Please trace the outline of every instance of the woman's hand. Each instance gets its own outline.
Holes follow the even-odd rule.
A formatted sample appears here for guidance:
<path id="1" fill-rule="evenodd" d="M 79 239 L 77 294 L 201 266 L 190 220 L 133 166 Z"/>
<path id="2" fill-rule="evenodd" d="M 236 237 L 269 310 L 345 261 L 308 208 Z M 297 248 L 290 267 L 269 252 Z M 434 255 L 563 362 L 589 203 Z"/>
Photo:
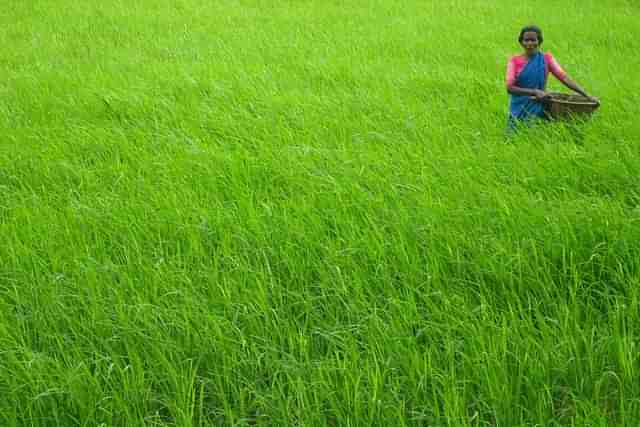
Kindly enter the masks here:
<path id="1" fill-rule="evenodd" d="M 600 105 L 600 103 L 599 99 L 593 96 L 587 96 L 587 97 L 590 101 L 594 102 L 598 105 Z"/>
<path id="2" fill-rule="evenodd" d="M 532 99 L 534 99 L 540 102 L 544 101 L 549 95 L 548 93 L 542 90 L 536 89 L 534 89 L 534 94 L 532 97 Z"/>
<path id="3" fill-rule="evenodd" d="M 535 98 L 539 101 L 541 101 L 548 97 L 549 95 L 548 93 L 542 90 L 535 90 Z"/>

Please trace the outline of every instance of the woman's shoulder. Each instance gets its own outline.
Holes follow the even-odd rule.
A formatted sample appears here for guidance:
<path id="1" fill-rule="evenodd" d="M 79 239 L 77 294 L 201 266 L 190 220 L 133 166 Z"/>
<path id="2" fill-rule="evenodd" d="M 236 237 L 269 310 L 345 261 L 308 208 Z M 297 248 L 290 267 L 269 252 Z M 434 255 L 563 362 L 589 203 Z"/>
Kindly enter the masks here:
<path id="1" fill-rule="evenodd" d="M 555 59 L 552 53 L 550 52 L 543 52 L 545 60 L 550 61 Z"/>
<path id="2" fill-rule="evenodd" d="M 509 60 L 510 63 L 515 63 L 517 64 L 526 62 L 526 58 L 521 54 L 514 54 L 516 55 L 512 55 Z"/>

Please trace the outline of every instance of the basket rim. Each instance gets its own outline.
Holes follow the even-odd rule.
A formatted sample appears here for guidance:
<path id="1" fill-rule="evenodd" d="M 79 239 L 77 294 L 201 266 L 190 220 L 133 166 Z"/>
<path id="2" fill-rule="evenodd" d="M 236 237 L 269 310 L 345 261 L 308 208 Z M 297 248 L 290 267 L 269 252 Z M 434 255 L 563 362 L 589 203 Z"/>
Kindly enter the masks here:
<path id="1" fill-rule="evenodd" d="M 559 92 L 550 92 L 549 95 L 548 102 L 553 103 L 563 104 L 578 105 L 588 105 L 595 106 L 600 104 L 598 102 L 592 101 L 585 97 L 580 95 L 576 95 L 563 93 Z M 581 100 L 575 100 L 559 98 L 554 98 L 558 95 L 573 97 L 578 97 L 583 99 Z"/>
<path id="2" fill-rule="evenodd" d="M 578 105 L 588 105 L 592 106 L 599 105 L 595 102 L 574 102 L 558 100 L 551 100 L 550 102 L 559 104 Z"/>

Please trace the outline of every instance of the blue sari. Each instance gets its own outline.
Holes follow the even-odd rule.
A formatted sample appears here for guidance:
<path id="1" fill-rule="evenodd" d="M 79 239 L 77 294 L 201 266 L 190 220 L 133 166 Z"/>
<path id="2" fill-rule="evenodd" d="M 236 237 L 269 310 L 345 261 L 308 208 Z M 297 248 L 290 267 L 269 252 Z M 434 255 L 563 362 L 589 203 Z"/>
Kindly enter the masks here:
<path id="1" fill-rule="evenodd" d="M 542 103 L 527 96 L 516 95 L 510 94 L 509 119 L 509 129 L 513 130 L 521 124 L 528 124 L 538 118 L 546 118 L 544 111 L 544 107 Z M 531 58 L 516 79 L 516 85 L 523 88 L 544 90 L 546 86 L 546 66 L 544 56 L 540 51 L 535 56 Z"/>

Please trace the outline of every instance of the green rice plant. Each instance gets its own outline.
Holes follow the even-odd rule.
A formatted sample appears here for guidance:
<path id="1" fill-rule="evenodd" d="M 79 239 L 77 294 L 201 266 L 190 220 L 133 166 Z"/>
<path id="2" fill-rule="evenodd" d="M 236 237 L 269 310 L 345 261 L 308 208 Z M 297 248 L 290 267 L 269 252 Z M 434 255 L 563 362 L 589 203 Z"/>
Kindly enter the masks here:
<path id="1" fill-rule="evenodd" d="M 8 0 L 0 16 L 0 265 L 0 426 L 212 426 L 216 425 L 405 426 L 634 426 L 640 417 L 639 369 L 640 195 L 637 106 L 637 22 L 640 12 L 635 2 L 622 0 L 518 3 L 473 0 L 427 1 L 155 1 Z M 545 30 L 545 46 L 574 77 L 602 100 L 602 107 L 587 123 L 552 123 L 506 137 L 507 96 L 503 80 L 508 57 L 519 50 L 516 40 L 520 27 L 535 21 Z"/>

